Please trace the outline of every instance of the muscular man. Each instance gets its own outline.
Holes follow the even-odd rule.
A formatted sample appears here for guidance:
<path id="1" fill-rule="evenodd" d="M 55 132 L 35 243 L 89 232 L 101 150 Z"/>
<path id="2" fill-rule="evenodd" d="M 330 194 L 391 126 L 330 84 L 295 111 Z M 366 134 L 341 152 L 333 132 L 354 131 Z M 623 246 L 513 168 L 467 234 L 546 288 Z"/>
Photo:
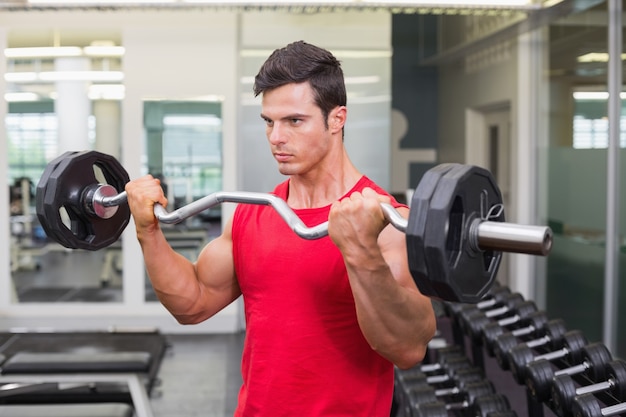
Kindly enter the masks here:
<path id="1" fill-rule="evenodd" d="M 289 178 L 272 192 L 285 200 L 308 227 L 328 220 L 329 237 L 310 241 L 298 237 L 270 206 L 239 205 L 220 236 L 204 247 L 195 264 L 173 251 L 167 243 L 153 214 L 153 203 L 168 204 L 156 179 L 149 176 L 130 182 L 126 189 L 149 276 L 160 301 L 180 323 L 191 324 L 205 321 L 242 295 L 245 304 L 246 334 L 242 361 L 242 382 L 236 416 L 389 416 L 393 389 L 393 364 L 406 369 L 422 360 L 436 327 L 431 302 L 418 291 L 408 269 L 405 235 L 386 222 L 379 202 L 390 202 L 406 217 L 409 210 L 392 199 L 387 193 L 357 170 L 350 160 L 343 143 L 343 132 L 347 117 L 345 84 L 339 61 L 330 52 L 304 42 L 295 42 L 273 52 L 255 78 L 254 93 L 262 96 L 262 118 L 271 150 L 280 171 Z"/>

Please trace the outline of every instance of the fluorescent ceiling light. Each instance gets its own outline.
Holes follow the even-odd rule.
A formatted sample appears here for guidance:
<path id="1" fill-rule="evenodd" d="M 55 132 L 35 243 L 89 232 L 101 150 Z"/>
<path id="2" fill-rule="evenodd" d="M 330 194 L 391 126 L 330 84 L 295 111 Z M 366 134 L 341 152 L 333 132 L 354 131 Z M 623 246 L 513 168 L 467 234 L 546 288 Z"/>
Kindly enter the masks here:
<path id="1" fill-rule="evenodd" d="M 87 46 L 83 48 L 84 54 L 88 56 L 109 57 L 118 57 L 123 56 L 125 52 L 125 48 L 121 46 L 109 46 L 100 45 L 96 46 Z"/>
<path id="2" fill-rule="evenodd" d="M 81 56 L 83 52 L 80 47 L 38 47 L 16 48 L 8 48 L 4 50 L 4 53 L 7 58 L 22 58 L 39 57 L 44 58 Z"/>
<path id="3" fill-rule="evenodd" d="M 30 102 L 39 100 L 39 95 L 35 93 L 29 92 L 10 92 L 4 94 L 5 102 Z"/>
<path id="4" fill-rule="evenodd" d="M 39 72 L 39 79 L 42 81 L 86 81 L 109 82 L 121 82 L 124 78 L 123 72 L 119 71 L 53 71 L 49 72 Z"/>
<path id="5" fill-rule="evenodd" d="M 106 82 L 121 82 L 124 78 L 123 72 L 119 71 L 51 71 L 49 72 L 29 72 L 5 73 L 4 77 L 6 82 L 17 83 L 51 82 L 64 81 Z"/>
<path id="6" fill-rule="evenodd" d="M 121 46 L 97 45 L 92 46 L 87 46 L 83 48 L 75 46 L 53 47 L 37 47 L 9 48 L 5 49 L 4 53 L 7 58 L 19 59 L 20 58 L 46 58 L 87 56 L 96 57 L 118 57 L 123 56 L 125 52 L 125 48 Z"/>
<path id="7" fill-rule="evenodd" d="M 45 5 L 55 5 L 86 4 L 148 4 L 173 3 L 179 0 L 28 0 L 28 3 L 32 4 Z"/>
<path id="8" fill-rule="evenodd" d="M 464 8 L 465 7 L 477 7 L 488 8 L 497 7 L 532 8 L 541 8 L 541 4 L 538 4 L 532 0 L 413 0 L 299 0 L 28 0 L 28 4 L 37 5 L 127 5 L 146 4 L 150 5 L 175 4 L 195 4 L 199 5 L 204 4 L 208 5 L 221 4 L 302 4 L 310 5 L 329 4 L 355 4 L 364 3 L 397 4 L 408 4 L 418 6 L 439 8 L 446 7 Z"/>
<path id="9" fill-rule="evenodd" d="M 593 53 L 588 53 L 577 57 L 577 61 L 581 63 L 604 62 L 608 62 L 609 58 L 609 54 L 607 53 L 591 52 Z M 621 56 L 621 59 L 624 60 L 626 59 L 626 54 L 623 53 Z"/>
<path id="10" fill-rule="evenodd" d="M 573 93 L 574 99 L 579 100 L 596 100 L 601 101 L 608 100 L 609 96 L 609 93 L 605 91 L 579 91 Z M 621 100 L 626 98 L 626 93 L 622 92 L 620 95 Z"/>
<path id="11" fill-rule="evenodd" d="M 533 4 L 532 0 L 495 0 L 491 1 L 487 0 L 361 0 L 365 3 L 381 3 L 408 4 L 418 6 L 431 7 L 435 8 L 450 7 L 460 8 L 467 7 L 482 7 L 486 8 L 497 7 L 511 7 L 528 8 L 533 7 L 540 8 L 542 5 Z"/>

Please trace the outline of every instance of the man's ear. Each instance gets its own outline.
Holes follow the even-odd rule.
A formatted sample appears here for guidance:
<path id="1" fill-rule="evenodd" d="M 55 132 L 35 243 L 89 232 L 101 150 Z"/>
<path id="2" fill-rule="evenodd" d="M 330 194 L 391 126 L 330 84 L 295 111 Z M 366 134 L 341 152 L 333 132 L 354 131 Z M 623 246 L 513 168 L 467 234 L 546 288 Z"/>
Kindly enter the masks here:
<path id="1" fill-rule="evenodd" d="M 347 116 L 347 108 L 344 106 L 338 106 L 332 110 L 329 116 L 329 129 L 334 133 L 343 129 L 346 122 Z"/>

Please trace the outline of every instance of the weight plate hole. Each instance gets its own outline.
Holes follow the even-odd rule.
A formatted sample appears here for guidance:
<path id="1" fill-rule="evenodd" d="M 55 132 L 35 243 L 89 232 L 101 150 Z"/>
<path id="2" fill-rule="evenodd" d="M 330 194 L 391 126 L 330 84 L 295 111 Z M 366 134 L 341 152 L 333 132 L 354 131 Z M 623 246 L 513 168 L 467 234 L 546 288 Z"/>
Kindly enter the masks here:
<path id="1" fill-rule="evenodd" d="M 103 171 L 99 165 L 95 164 L 92 167 L 94 174 L 96 180 L 97 180 L 98 184 L 108 185 L 108 183 L 105 175 Z"/>

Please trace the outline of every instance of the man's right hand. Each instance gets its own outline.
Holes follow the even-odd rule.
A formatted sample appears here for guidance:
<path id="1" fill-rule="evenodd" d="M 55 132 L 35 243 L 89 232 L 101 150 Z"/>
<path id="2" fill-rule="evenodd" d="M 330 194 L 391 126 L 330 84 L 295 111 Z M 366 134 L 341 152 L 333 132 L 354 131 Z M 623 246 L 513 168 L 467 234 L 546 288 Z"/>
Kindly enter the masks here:
<path id="1" fill-rule="evenodd" d="M 145 176 L 127 183 L 125 187 L 127 194 L 128 203 L 135 222 L 136 228 L 138 232 L 149 233 L 159 229 L 159 222 L 154 213 L 154 204 L 158 203 L 167 208 L 167 199 L 164 194 L 159 180 L 150 175 Z"/>

